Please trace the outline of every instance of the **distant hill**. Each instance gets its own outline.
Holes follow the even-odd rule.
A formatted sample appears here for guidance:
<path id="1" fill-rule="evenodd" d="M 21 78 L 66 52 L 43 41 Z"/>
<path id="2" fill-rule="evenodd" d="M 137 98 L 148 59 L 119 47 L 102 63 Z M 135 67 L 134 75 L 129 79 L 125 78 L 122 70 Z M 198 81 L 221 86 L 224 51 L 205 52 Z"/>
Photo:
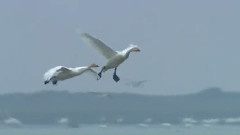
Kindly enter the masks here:
<path id="1" fill-rule="evenodd" d="M 240 93 L 228 92 L 224 92 L 217 88 L 211 88 L 195 94 L 168 96 L 157 96 L 143 95 L 124 93 L 97 93 L 93 92 L 85 93 L 80 92 L 70 93 L 67 91 L 43 91 L 29 94 L 19 93 L 0 95 L 0 121 L 3 121 L 10 117 L 15 118 L 25 124 L 56 124 L 59 119 L 66 118 L 70 121 L 72 125 L 79 124 L 88 124 L 111 123 L 133 124 L 145 122 L 158 123 L 167 123 L 165 122 L 176 124 L 181 123 L 183 118 L 193 118 L 197 120 L 220 118 L 232 118 L 240 116 L 240 109 L 239 105 L 240 101 Z"/>

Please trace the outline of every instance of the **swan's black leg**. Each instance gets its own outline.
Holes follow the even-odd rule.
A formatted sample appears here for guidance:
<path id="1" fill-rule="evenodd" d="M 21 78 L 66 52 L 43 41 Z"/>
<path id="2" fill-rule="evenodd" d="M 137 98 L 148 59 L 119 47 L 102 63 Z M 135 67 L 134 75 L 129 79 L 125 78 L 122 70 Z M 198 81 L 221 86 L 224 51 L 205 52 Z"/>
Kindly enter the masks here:
<path id="1" fill-rule="evenodd" d="M 97 80 L 99 80 L 101 78 L 102 74 L 102 72 L 100 72 L 99 71 Z"/>
<path id="2" fill-rule="evenodd" d="M 120 79 L 116 74 L 117 67 L 116 69 L 115 67 L 114 71 L 113 78 L 115 81 L 116 82 L 118 82 Z"/>
<path id="3" fill-rule="evenodd" d="M 58 81 L 54 75 L 50 80 L 51 82 L 52 80 L 52 84 L 55 85 L 56 85 Z"/>
<path id="4" fill-rule="evenodd" d="M 96 79 L 98 80 L 102 77 L 102 73 L 105 68 L 105 65 L 98 74 L 99 77 Z"/>
<path id="5" fill-rule="evenodd" d="M 52 84 L 55 85 L 56 85 L 58 81 L 55 79 L 53 81 L 52 79 Z"/>

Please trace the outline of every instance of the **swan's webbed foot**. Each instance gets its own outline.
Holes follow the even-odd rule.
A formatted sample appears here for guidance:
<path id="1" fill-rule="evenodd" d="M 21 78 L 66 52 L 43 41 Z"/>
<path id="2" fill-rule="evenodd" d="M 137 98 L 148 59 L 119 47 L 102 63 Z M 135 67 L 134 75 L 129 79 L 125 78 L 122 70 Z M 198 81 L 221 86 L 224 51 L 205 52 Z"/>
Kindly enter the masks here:
<path id="1" fill-rule="evenodd" d="M 102 74 L 102 72 L 99 72 L 98 75 L 97 80 L 99 80 L 101 78 Z"/>
<path id="2" fill-rule="evenodd" d="M 50 80 L 51 82 L 52 80 L 52 84 L 55 85 L 56 85 L 58 81 L 54 75 Z"/>
<path id="3" fill-rule="evenodd" d="M 52 84 L 55 85 L 56 85 L 58 81 L 55 79 L 53 81 L 52 79 Z"/>
<path id="4" fill-rule="evenodd" d="M 45 85 L 49 83 L 49 81 L 44 81 L 44 83 Z"/>
<path id="5" fill-rule="evenodd" d="M 117 82 L 121 79 L 115 74 L 113 76 L 114 81 Z"/>
<path id="6" fill-rule="evenodd" d="M 114 70 L 113 78 L 115 82 L 117 82 L 121 79 L 116 75 L 117 66 Z"/>
<path id="7" fill-rule="evenodd" d="M 105 67 L 106 66 L 102 67 L 101 71 L 98 73 L 98 77 L 97 80 L 98 80 L 102 77 L 102 73 L 105 68 Z"/>

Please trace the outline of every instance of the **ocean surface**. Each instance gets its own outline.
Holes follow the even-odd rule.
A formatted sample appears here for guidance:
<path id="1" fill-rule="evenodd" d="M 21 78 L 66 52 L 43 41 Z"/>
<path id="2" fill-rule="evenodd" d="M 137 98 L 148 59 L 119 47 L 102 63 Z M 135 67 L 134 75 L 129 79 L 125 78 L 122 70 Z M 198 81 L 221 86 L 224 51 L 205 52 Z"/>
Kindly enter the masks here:
<path id="1" fill-rule="evenodd" d="M 57 127 L 56 126 L 42 127 L 35 127 L 31 126 L 25 127 L 0 127 L 0 135 L 240 135 L 240 126 L 231 126 L 217 125 L 193 126 L 189 127 L 181 126 L 171 126 L 153 125 L 147 126 L 149 125 L 143 125 L 139 124 L 141 125 L 118 126 L 114 125 L 89 125 L 81 126 L 77 128 Z"/>

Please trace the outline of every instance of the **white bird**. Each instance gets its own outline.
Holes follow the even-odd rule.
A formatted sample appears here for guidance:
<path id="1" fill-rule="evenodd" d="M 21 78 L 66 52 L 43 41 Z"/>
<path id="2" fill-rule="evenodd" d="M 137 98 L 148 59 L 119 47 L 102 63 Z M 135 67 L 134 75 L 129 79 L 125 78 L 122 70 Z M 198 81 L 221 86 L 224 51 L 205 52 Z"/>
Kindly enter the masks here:
<path id="1" fill-rule="evenodd" d="M 148 80 L 143 80 L 139 81 L 131 81 L 125 84 L 128 86 L 130 86 L 136 88 L 143 87 L 144 85 L 147 81 Z"/>
<path id="2" fill-rule="evenodd" d="M 60 81 L 68 79 L 82 74 L 83 73 L 88 72 L 93 74 L 94 76 L 98 77 L 97 72 L 92 69 L 92 68 L 96 67 L 100 67 L 99 66 L 95 64 L 91 64 L 90 66 L 86 66 L 80 67 L 70 68 L 62 66 L 58 66 L 50 69 L 44 74 L 44 84 L 46 84 L 50 82 L 52 82 L 53 85 L 56 85 L 58 81 Z"/>
<path id="3" fill-rule="evenodd" d="M 81 36 L 83 40 L 91 45 L 98 51 L 106 58 L 106 62 L 104 66 L 102 68 L 100 72 L 98 73 L 99 77 L 98 79 L 100 79 L 102 75 L 102 72 L 104 72 L 110 69 L 114 68 L 113 80 L 114 79 L 117 83 L 120 79 L 116 74 L 117 67 L 124 61 L 128 58 L 131 52 L 138 52 L 141 50 L 137 47 L 139 46 L 133 45 L 131 44 L 129 47 L 121 51 L 115 51 L 109 47 L 100 40 L 86 33 L 82 33 Z"/>

